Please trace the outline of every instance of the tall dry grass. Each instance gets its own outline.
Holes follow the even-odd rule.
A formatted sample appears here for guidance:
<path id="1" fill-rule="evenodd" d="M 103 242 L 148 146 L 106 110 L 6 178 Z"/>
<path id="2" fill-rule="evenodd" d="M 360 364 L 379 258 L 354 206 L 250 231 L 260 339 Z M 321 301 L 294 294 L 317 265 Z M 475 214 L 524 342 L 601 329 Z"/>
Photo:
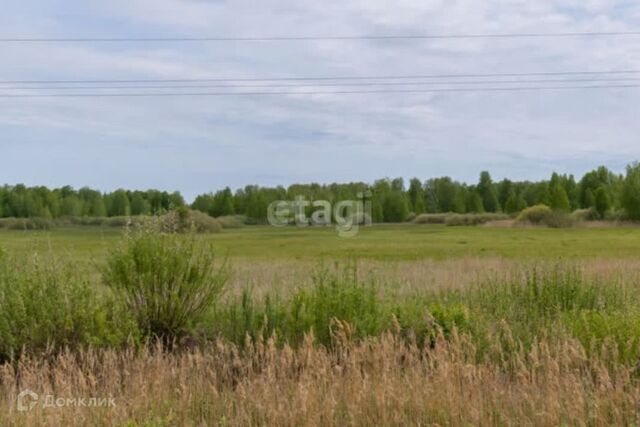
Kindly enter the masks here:
<path id="1" fill-rule="evenodd" d="M 65 353 L 50 361 L 24 358 L 17 366 L 5 365 L 0 368 L 0 386 L 3 401 L 0 407 L 0 424 L 4 426 L 121 425 L 195 426 L 206 425 L 360 426 L 381 425 L 631 425 L 639 423 L 640 389 L 635 368 L 588 357 L 577 341 L 540 339 L 528 350 L 504 351 L 502 346 L 495 346 L 492 362 L 476 362 L 476 349 L 468 338 L 455 333 L 446 339 L 440 336 L 432 346 L 421 348 L 402 339 L 392 332 L 356 343 L 350 340 L 351 330 L 348 324 L 336 322 L 332 331 L 341 344 L 331 351 L 314 345 L 310 335 L 299 349 L 276 346 L 274 340 L 260 341 L 246 347 L 242 354 L 235 346 L 220 341 L 199 351 L 169 355 L 157 349 L 119 352 L 112 351 Z M 31 388 L 42 396 L 49 394 L 59 397 L 115 397 L 116 406 L 111 408 L 72 407 L 44 408 L 38 404 L 30 412 L 16 412 L 15 395 L 23 388 Z M 510 339 L 506 326 L 499 339 Z"/>
<path id="2" fill-rule="evenodd" d="M 385 285 L 385 289 L 397 296 L 408 295 L 425 290 L 440 291 L 463 290 L 476 283 L 500 276 L 507 276 L 516 271 L 525 271 L 534 264 L 542 269 L 551 269 L 558 265 L 560 261 L 517 259 L 499 257 L 462 257 L 454 259 L 384 260 L 361 259 L 357 261 L 357 274 L 360 281 L 374 280 Z M 311 284 L 310 273 L 321 267 L 334 272 L 339 272 L 344 269 L 344 263 L 326 262 L 321 264 L 313 260 L 259 260 L 234 259 L 231 263 L 231 275 L 229 279 L 228 294 L 239 294 L 248 286 L 256 297 L 260 297 L 267 293 L 277 293 L 286 296 L 291 290 Z M 603 281 L 622 280 L 629 283 L 640 282 L 640 259 L 617 259 L 595 258 L 572 260 L 566 264 L 578 269 L 589 279 L 595 279 Z"/>

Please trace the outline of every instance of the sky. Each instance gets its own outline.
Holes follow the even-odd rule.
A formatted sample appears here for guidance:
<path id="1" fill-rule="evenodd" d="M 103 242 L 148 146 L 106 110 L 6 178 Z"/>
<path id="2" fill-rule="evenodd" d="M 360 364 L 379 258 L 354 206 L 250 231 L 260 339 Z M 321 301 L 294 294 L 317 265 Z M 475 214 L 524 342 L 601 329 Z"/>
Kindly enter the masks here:
<path id="1" fill-rule="evenodd" d="M 269 186 L 305 182 L 371 181 L 382 177 L 426 178 L 447 175 L 464 182 L 476 182 L 480 171 L 489 169 L 496 180 L 506 177 L 517 180 L 546 178 L 554 171 L 580 175 L 602 164 L 622 173 L 627 164 L 640 158 L 640 88 L 559 91 L 336 94 L 294 94 L 263 96 L 125 98 L 0 98 L 0 183 L 55 186 L 93 187 L 107 192 L 117 188 L 179 190 L 189 199 L 200 193 L 255 184 Z M 70 80 L 255 78 L 513 73 L 640 70 L 640 36 L 609 37 L 393 40 L 316 40 L 267 42 L 63 43 L 0 43 L 0 80 Z M 640 2 L 591 0 L 512 1 L 401 0 L 305 1 L 112 0 L 108 1 L 42 0 L 5 3 L 0 18 L 0 38 L 40 38 L 358 36 L 368 35 L 542 33 L 638 31 L 640 22 Z M 14 89 L 0 89 L 0 94 L 17 93 Z M 306 91 L 333 90 L 310 86 Z"/>

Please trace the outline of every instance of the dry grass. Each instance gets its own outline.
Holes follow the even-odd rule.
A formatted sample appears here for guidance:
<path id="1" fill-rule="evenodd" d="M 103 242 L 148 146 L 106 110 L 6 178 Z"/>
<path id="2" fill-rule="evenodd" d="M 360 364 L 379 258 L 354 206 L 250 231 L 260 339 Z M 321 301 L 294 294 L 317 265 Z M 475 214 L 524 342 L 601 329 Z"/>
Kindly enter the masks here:
<path id="1" fill-rule="evenodd" d="M 476 363 L 476 350 L 465 337 L 455 335 L 447 340 L 440 338 L 433 348 L 419 349 L 391 333 L 356 344 L 351 342 L 349 325 L 336 324 L 335 333 L 342 344 L 331 352 L 313 345 L 311 337 L 300 349 L 278 348 L 270 341 L 256 343 L 241 355 L 235 347 L 220 342 L 198 352 L 167 355 L 153 350 L 140 353 L 104 351 L 62 355 L 50 362 L 24 359 L 15 370 L 9 364 L 0 369 L 3 403 L 0 407 L 0 424 L 4 426 L 119 425 L 283 425 L 287 426 L 344 425 L 561 425 L 631 425 L 639 422 L 640 389 L 634 369 L 586 357 L 583 348 L 574 341 L 540 339 L 529 351 L 517 350 L 507 353 L 495 347 L 494 362 Z M 115 397 L 116 406 L 112 408 L 69 407 L 44 409 L 40 404 L 27 413 L 14 411 L 16 394 L 23 388 L 30 388 L 42 395 L 52 394 L 57 397 Z"/>
<path id="2" fill-rule="evenodd" d="M 532 261 L 494 257 L 464 257 L 453 259 L 438 260 L 432 259 L 410 260 L 387 260 L 383 261 L 363 259 L 357 262 L 357 274 L 360 281 L 371 279 L 385 284 L 383 290 L 397 296 L 410 295 L 421 291 L 462 290 L 478 282 L 497 277 L 507 277 L 514 272 L 525 270 L 532 266 Z M 320 263 L 310 260 L 250 260 L 234 259 L 231 264 L 232 272 L 228 288 L 229 293 L 236 294 L 249 287 L 255 297 L 260 297 L 267 292 L 286 295 L 293 289 L 311 284 L 314 271 L 326 269 L 336 272 L 341 271 L 347 262 L 330 262 Z M 631 283 L 640 281 L 640 259 L 617 259 L 595 258 L 592 259 L 573 260 L 566 263 L 579 269 L 586 277 L 607 281 L 618 279 Z M 564 263 L 562 261 L 536 260 L 535 264 L 543 269 Z"/>

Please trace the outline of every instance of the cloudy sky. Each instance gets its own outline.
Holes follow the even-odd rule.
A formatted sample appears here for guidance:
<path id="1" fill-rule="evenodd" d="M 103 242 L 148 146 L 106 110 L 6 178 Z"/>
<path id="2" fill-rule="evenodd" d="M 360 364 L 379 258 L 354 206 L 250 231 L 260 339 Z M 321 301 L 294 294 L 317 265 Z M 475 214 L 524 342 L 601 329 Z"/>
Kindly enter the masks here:
<path id="1" fill-rule="evenodd" d="M 603 163 L 619 172 L 632 160 L 640 159 L 640 88 L 547 91 L 338 94 L 294 94 L 263 96 L 223 96 L 136 98 L 0 98 L 0 183 L 58 186 L 67 184 L 109 190 L 120 187 L 140 189 L 153 188 L 182 191 L 188 198 L 229 185 L 234 189 L 248 184 L 273 185 L 297 182 L 370 181 L 382 177 L 429 177 L 445 175 L 473 183 L 482 169 L 490 170 L 495 178 L 536 179 L 547 177 L 553 170 L 579 175 Z M 266 42 L 118 43 L 0 43 L 0 80 L 236 79 L 297 77 L 386 76 L 640 70 L 640 36 L 597 37 L 406 40 L 326 40 Z M 112 0 L 108 1 L 43 0 L 36 2 L 6 2 L 0 15 L 0 38 L 360 36 L 364 35 L 541 33 L 636 31 L 640 28 L 640 3 L 602 0 L 514 1 L 399 0 L 307 1 Z M 16 84 L 1 83 L 0 94 L 42 93 L 14 89 Z M 302 91 L 333 91 L 346 88 L 310 86 Z"/>

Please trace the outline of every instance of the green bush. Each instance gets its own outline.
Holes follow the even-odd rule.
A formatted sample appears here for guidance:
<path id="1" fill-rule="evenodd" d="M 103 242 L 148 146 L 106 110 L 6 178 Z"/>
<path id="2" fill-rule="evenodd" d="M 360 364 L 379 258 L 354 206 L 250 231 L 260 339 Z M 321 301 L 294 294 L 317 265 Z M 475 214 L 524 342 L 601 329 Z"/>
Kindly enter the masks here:
<path id="1" fill-rule="evenodd" d="M 576 221 L 575 216 L 570 215 L 564 211 L 560 210 L 553 210 L 547 206 L 542 204 L 540 204 L 525 209 L 520 213 L 516 219 L 516 225 L 528 224 L 545 226 L 553 228 L 566 228 L 575 226 Z"/>
<path id="2" fill-rule="evenodd" d="M 76 349 L 91 346 L 108 346 L 115 347 L 137 337 L 137 330 L 133 320 L 108 290 L 99 292 L 71 266 L 62 264 L 50 259 L 42 260 L 35 258 L 29 262 L 13 260 L 0 256 L 0 361 L 19 357 L 23 351 L 38 354 L 45 352 L 57 352 L 64 348 Z"/>
<path id="3" fill-rule="evenodd" d="M 222 231 L 222 225 L 218 220 L 202 212 L 188 209 L 184 207 L 169 212 L 161 217 L 159 221 L 162 230 L 168 232 L 177 232 L 182 233 L 194 231 L 200 233 L 213 233 Z"/>
<path id="4" fill-rule="evenodd" d="M 545 219 L 544 223 L 547 227 L 554 228 L 566 228 L 575 227 L 576 223 L 575 219 L 570 215 L 563 211 L 555 210 Z"/>
<path id="5" fill-rule="evenodd" d="M 535 225 L 542 225 L 546 223 L 547 219 L 551 216 L 552 212 L 551 208 L 543 204 L 539 204 L 525 209 L 517 216 L 516 221 L 520 223 L 529 223 Z"/>
<path id="6" fill-rule="evenodd" d="M 139 328 L 147 336 L 161 339 L 167 344 L 192 332 L 205 312 L 216 302 L 227 279 L 226 267 L 215 267 L 213 252 L 192 233 L 184 235 L 172 233 L 162 233 L 155 230 L 141 228 L 125 236 L 123 243 L 111 252 L 103 274 L 104 282 L 110 287 L 120 292 L 138 323 Z"/>
<path id="7" fill-rule="evenodd" d="M 591 221 L 599 219 L 598 214 L 594 209 L 590 208 L 586 209 L 579 209 L 574 211 L 571 215 L 574 221 L 578 222 Z"/>

